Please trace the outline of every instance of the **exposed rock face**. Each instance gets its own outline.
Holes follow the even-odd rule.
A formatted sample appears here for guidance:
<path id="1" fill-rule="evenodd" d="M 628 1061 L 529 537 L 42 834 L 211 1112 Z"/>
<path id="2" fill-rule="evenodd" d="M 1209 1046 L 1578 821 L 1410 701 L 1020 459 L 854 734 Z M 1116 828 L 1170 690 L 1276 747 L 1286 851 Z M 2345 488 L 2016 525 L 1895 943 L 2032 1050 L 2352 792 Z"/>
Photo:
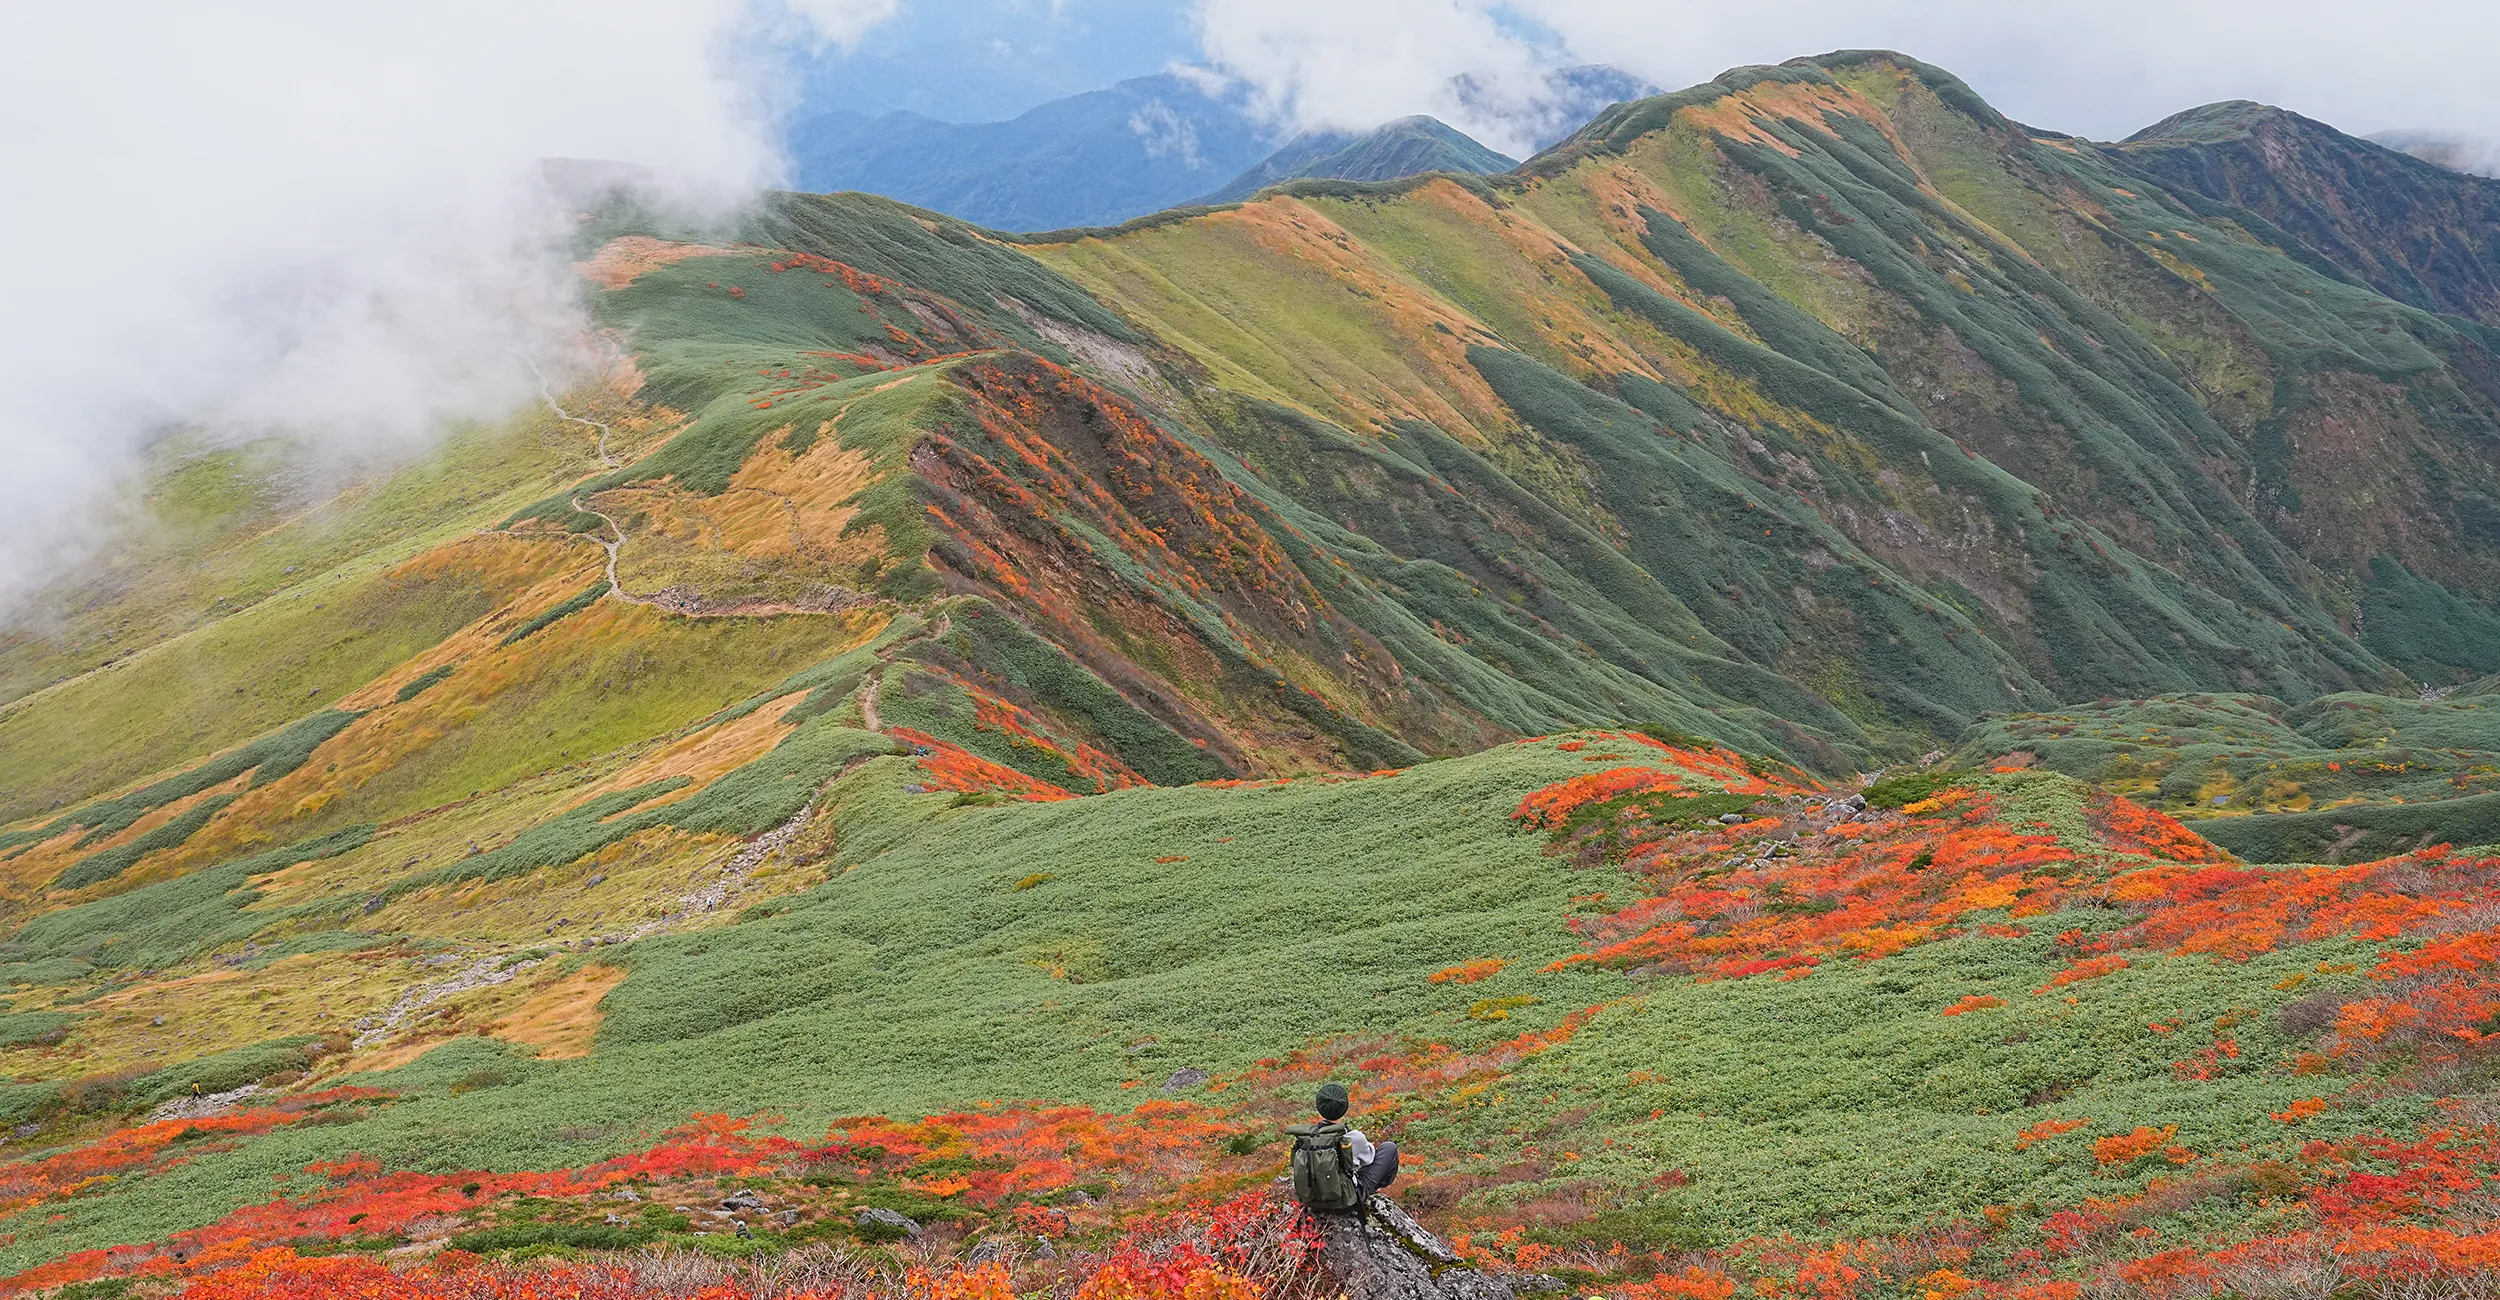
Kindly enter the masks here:
<path id="1" fill-rule="evenodd" d="M 856 1221 L 864 1226 L 900 1233 L 912 1237 L 919 1237 L 923 1230 L 918 1222 L 895 1211 L 877 1207 L 860 1210 Z"/>
<path id="2" fill-rule="evenodd" d="M 1373 1197 L 1368 1216 L 1352 1213 L 1311 1213 L 1323 1237 L 1322 1262 L 1338 1280 L 1348 1300 L 1513 1300 L 1518 1293 L 1511 1283 L 1465 1265 L 1449 1247 L 1385 1196 Z"/>

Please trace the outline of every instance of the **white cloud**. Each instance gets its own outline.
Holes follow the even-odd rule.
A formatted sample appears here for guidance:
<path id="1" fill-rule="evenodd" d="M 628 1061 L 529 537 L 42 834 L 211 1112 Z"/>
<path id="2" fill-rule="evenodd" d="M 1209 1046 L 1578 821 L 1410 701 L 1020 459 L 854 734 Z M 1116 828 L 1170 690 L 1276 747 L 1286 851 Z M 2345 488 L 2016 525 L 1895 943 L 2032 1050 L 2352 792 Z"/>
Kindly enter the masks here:
<path id="1" fill-rule="evenodd" d="M 577 292 L 558 248 L 570 216 L 540 178 L 548 157 L 629 159 L 650 166 L 673 202 L 719 211 L 780 174 L 770 114 L 779 87 L 744 0 L 433 0 L 418 6 L 340 5 L 331 0 L 111 1 L 16 7 L 0 52 L 0 174 L 9 177 L 0 230 L 11 264 L 0 341 L 0 607 L 72 558 L 149 438 L 182 427 L 225 437 L 280 429 L 342 454 L 406 450 L 457 419 L 499 417 L 536 392 L 520 353 L 559 362 L 580 334 Z M 893 9 L 893 0 L 786 0 L 786 11 L 832 41 L 850 40 Z"/>
<path id="2" fill-rule="evenodd" d="M 1195 125 L 1158 99 L 1149 102 L 1130 117 L 1128 127 L 1140 140 L 1146 156 L 1152 160 L 1176 156 L 1186 168 L 1200 170 L 1205 164 L 1199 153 L 1199 143 Z"/>
<path id="3" fill-rule="evenodd" d="M 1360 128 L 1406 113 L 1453 110 L 1445 80 L 1472 73 L 1532 99 L 1535 72 L 1562 62 L 1609 62 L 1670 88 L 1701 82 L 1730 67 L 1857 47 L 1894 48 L 1959 74 L 2000 109 L 2034 125 L 2102 138 L 2122 137 L 2176 110 L 2226 98 L 2278 103 L 2358 134 L 2396 127 L 2436 127 L 2500 137 L 2500 96 L 2492 92 L 2486 64 L 2500 41 L 2500 7 L 2485 0 L 2428 0 L 2370 11 L 2340 0 L 1799 0 L 1739 4 L 1714 0 L 1195 0 L 1207 60 L 1251 85 L 1276 112 L 1301 124 Z M 1496 145 L 1501 122 L 1452 121 Z"/>
<path id="4" fill-rule="evenodd" d="M 1500 23 L 1494 5 L 1481 0 L 1201 0 L 1195 13 L 1202 50 L 1209 68 L 1249 85 L 1261 111 L 1300 130 L 1364 129 L 1413 113 L 1432 113 L 1504 152 L 1520 152 L 1525 138 L 1498 109 L 1535 99 L 1552 55 Z M 1488 113 L 1463 102 L 1451 80 L 1462 73 L 1473 78 L 1479 103 L 1496 108 Z"/>
<path id="5" fill-rule="evenodd" d="M 899 0 L 779 0 L 794 14 L 804 22 L 815 44 L 849 48 L 871 29 L 894 18 L 899 11 Z"/>
<path id="6" fill-rule="evenodd" d="M 496 417 L 534 392 L 515 351 L 555 361 L 580 327 L 573 287 L 553 251 L 568 215 L 537 181 L 544 157 L 624 158 L 655 167 L 680 202 L 722 208 L 779 175 L 770 118 L 787 92 L 769 41 L 804 32 L 818 48 L 845 47 L 897 14 L 900 0 L 437 0 L 397 7 L 314 0 L 101 0 L 14 6 L 0 53 L 0 236 L 11 258 L 0 325 L 0 607 L 61 564 L 150 436 L 184 426 L 228 435 L 282 427 L 333 450 L 407 449 L 455 419 Z M 2114 138 L 2182 107 L 2228 97 L 2278 102 L 2357 133 L 2415 126 L 2500 139 L 2500 105 L 2482 65 L 2500 42 L 2500 7 L 2485 0 L 2426 0 L 2397 13 L 2364 13 L 2338 0 L 1791 0 L 1172 0 L 1192 9 L 1207 68 L 1247 83 L 1270 112 L 1301 127 L 1362 128 L 1411 112 L 1433 112 L 1506 152 L 1524 152 L 1549 68 L 1572 62 L 1610 62 L 1673 88 L 1739 65 L 1852 46 L 1894 47 L 1956 71 L 2009 114 L 2044 127 Z"/>
<path id="7" fill-rule="evenodd" d="M 2358 134 L 2395 126 L 2438 125 L 2489 133 L 2500 124 L 2500 97 L 2491 92 L 2486 65 L 2500 34 L 2500 8 L 2478 0 L 2431 0 L 2367 10 L 2343 0 L 2026 0 L 2018 5 L 1976 0 L 1810 0 L 1742 6 L 1679 0 L 1633 5 L 1606 0 L 1530 0 L 1519 8 L 1550 26 L 1578 51 L 1614 50 L 1614 59 L 1669 86 L 1707 78 L 1727 67 L 1854 47 L 1893 48 L 1956 72 L 2005 112 L 2039 126 L 2102 138 L 2119 138 L 2180 109 L 2224 99 L 2251 99 L 2291 108 Z"/>

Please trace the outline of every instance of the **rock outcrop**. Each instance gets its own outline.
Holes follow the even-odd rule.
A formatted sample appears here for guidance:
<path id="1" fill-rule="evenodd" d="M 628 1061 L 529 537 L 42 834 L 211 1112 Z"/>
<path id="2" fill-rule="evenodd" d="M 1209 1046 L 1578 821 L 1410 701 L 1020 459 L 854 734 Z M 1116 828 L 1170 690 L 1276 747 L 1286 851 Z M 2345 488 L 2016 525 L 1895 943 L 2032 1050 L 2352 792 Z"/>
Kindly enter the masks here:
<path id="1" fill-rule="evenodd" d="M 1514 1300 L 1524 1289 L 1514 1280 L 1489 1275 L 1461 1261 L 1454 1251 L 1385 1196 L 1373 1196 L 1368 1214 L 1312 1212 L 1323 1239 L 1322 1264 L 1336 1277 L 1347 1300 Z"/>

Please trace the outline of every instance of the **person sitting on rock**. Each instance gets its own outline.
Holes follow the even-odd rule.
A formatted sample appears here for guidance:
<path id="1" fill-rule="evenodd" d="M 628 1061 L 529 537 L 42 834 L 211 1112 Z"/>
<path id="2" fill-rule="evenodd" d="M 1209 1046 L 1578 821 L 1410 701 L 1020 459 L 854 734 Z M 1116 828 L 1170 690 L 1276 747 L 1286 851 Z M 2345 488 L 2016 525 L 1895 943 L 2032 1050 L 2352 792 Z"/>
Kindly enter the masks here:
<path id="1" fill-rule="evenodd" d="M 1321 1123 L 1292 1126 L 1286 1131 L 1296 1138 L 1290 1171 L 1296 1199 L 1309 1209 L 1324 1211 L 1358 1210 L 1397 1176 L 1399 1153 L 1395 1142 L 1372 1143 L 1364 1133 L 1341 1123 L 1349 1107 L 1349 1094 L 1345 1086 L 1331 1082 L 1320 1087 L 1314 1101 Z"/>

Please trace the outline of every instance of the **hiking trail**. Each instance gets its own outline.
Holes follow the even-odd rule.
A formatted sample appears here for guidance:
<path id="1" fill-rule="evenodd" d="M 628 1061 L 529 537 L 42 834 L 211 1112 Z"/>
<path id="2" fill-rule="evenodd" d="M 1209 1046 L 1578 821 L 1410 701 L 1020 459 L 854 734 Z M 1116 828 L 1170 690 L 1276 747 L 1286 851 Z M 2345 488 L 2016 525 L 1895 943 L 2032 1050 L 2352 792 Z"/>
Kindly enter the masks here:
<path id="1" fill-rule="evenodd" d="M 595 451 L 601 463 L 611 468 L 617 467 L 619 463 L 608 450 L 608 440 L 612 431 L 606 423 L 571 413 L 560 404 L 552 391 L 550 382 L 533 357 L 517 351 L 513 354 L 521 359 L 537 380 L 542 401 L 560 419 L 596 430 Z"/>

